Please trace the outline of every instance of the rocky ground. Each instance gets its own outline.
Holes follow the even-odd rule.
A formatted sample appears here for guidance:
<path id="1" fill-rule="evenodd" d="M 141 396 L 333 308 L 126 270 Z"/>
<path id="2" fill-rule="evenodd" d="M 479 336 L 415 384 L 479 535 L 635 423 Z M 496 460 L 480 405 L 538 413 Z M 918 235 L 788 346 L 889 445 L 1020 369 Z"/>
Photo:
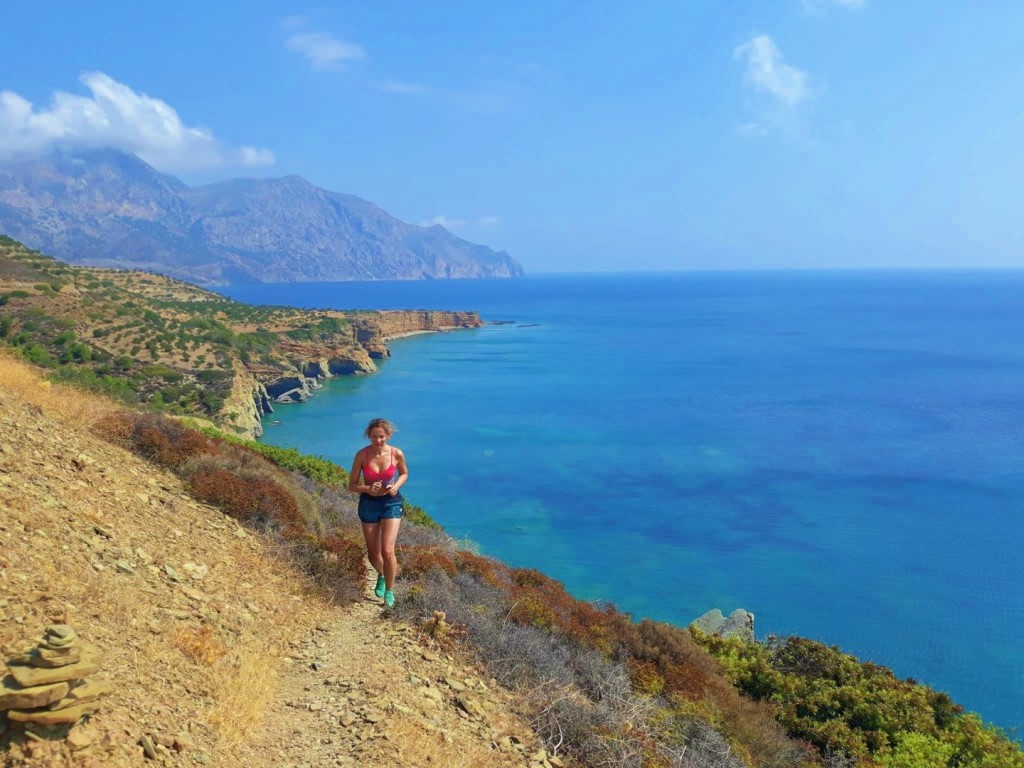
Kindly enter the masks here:
<path id="1" fill-rule="evenodd" d="M 526 725 L 516 716 L 514 699 L 470 664 L 431 646 L 428 635 L 420 628 L 389 621 L 367 588 L 367 600 L 344 611 L 327 612 L 304 638 L 290 646 L 287 672 L 271 709 L 266 730 L 251 742 L 254 754 L 250 765 L 309 767 L 413 765 L 477 766 L 562 765 L 561 761 L 542 753 Z"/>
<path id="2" fill-rule="evenodd" d="M 100 678 L 112 686 L 99 712 L 75 727 L 14 726 L 0 714 L 0 766 L 244 765 L 248 768 L 346 766 L 450 766 L 561 765 L 543 753 L 517 710 L 515 700 L 464 659 L 433 646 L 424 628 L 392 622 L 373 597 L 343 609 L 315 596 L 266 543 L 214 509 L 194 501 L 176 478 L 87 431 L 106 406 L 10 374 L 6 360 L 0 360 L 0 658 L 7 659 L 33 645 L 49 624 L 66 623 L 101 653 Z"/>

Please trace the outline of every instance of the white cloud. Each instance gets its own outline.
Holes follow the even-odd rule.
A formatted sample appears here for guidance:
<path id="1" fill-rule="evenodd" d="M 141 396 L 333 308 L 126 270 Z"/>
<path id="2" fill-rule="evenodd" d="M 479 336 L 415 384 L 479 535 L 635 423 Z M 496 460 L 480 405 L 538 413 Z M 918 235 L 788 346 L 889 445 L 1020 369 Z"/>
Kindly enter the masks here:
<path id="1" fill-rule="evenodd" d="M 866 4 L 866 0 L 801 0 L 803 8 L 806 12 L 814 14 L 822 13 L 831 8 L 842 8 L 854 10 L 862 9 Z"/>
<path id="2" fill-rule="evenodd" d="M 466 219 L 453 219 L 442 214 L 426 220 L 421 220 L 418 222 L 419 226 L 429 227 L 439 225 L 450 231 L 466 227 Z"/>
<path id="3" fill-rule="evenodd" d="M 491 215 L 479 217 L 475 219 L 455 218 L 450 218 L 442 214 L 426 220 L 419 220 L 418 225 L 426 227 L 439 225 L 450 231 L 479 230 L 492 231 L 500 227 L 500 221 L 499 217 Z"/>
<path id="4" fill-rule="evenodd" d="M 78 78 L 92 92 L 90 97 L 57 91 L 49 108 L 36 110 L 30 102 L 12 91 L 0 91 L 0 158 L 8 159 L 37 153 L 58 145 L 93 146 L 110 146 L 133 153 L 160 170 L 175 171 L 227 166 L 252 166 L 272 164 L 276 159 L 270 150 L 245 146 L 230 147 L 217 140 L 207 128 L 186 126 L 175 110 L 164 101 L 137 92 L 101 72 L 85 72 Z"/>
<path id="5" fill-rule="evenodd" d="M 301 32 L 289 36 L 286 42 L 286 47 L 305 56 L 313 69 L 320 70 L 340 69 L 344 67 L 347 62 L 364 58 L 366 54 L 360 45 L 340 40 L 327 33 L 319 32 Z"/>
<path id="6" fill-rule="evenodd" d="M 794 107 L 809 97 L 808 76 L 806 72 L 783 62 L 783 55 L 769 35 L 760 34 L 753 37 L 747 42 L 734 49 L 734 58 L 745 63 L 744 82 L 756 91 L 767 94 L 778 104 L 790 108 Z"/>

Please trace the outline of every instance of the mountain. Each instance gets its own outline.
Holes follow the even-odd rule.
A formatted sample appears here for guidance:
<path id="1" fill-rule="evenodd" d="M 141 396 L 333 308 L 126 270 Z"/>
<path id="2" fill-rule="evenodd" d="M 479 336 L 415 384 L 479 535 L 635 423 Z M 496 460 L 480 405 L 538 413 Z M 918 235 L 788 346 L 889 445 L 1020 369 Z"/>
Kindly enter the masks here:
<path id="1" fill-rule="evenodd" d="M 205 285 L 245 282 L 304 282 L 349 280 L 514 277 L 522 275 L 522 267 L 506 253 L 460 239 L 439 225 L 424 227 L 406 223 L 357 196 L 327 191 L 295 176 L 273 179 L 238 179 L 192 188 L 175 178 L 159 172 L 135 156 L 111 149 L 58 151 L 41 158 L 0 165 L 0 230 L 30 246 L 74 264 L 149 270 Z"/>

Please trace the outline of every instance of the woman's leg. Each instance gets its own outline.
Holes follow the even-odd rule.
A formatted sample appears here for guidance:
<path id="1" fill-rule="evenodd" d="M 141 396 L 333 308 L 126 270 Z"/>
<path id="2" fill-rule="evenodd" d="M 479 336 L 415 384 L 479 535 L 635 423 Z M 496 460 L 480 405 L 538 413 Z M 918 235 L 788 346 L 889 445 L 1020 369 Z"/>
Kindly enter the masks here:
<path id="1" fill-rule="evenodd" d="M 397 574 L 398 566 L 395 554 L 395 549 L 401 518 L 385 518 L 380 521 L 380 553 L 383 564 L 383 573 L 386 584 L 386 589 L 392 590 Z"/>
<path id="2" fill-rule="evenodd" d="M 381 523 L 362 523 L 362 529 L 366 545 L 368 558 L 371 564 L 378 574 L 385 575 L 385 566 L 381 549 Z"/>

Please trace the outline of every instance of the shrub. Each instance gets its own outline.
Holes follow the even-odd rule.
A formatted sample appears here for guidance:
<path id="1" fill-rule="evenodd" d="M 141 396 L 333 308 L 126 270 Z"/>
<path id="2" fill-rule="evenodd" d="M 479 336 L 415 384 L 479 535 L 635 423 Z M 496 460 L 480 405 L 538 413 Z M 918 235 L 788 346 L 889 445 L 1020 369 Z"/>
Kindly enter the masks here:
<path id="1" fill-rule="evenodd" d="M 216 470 L 209 472 L 200 470 L 191 475 L 189 483 L 196 498 L 219 506 L 227 513 L 260 529 L 278 529 L 287 534 L 299 535 L 304 530 L 295 500 L 284 488 L 270 480 L 247 480 L 227 470 Z"/>
<path id="2" fill-rule="evenodd" d="M 994 766 L 1024 768 L 1024 754 L 997 729 L 985 727 L 975 716 L 967 715 L 945 695 L 910 680 L 900 680 L 885 667 L 860 661 L 836 648 L 803 638 L 770 639 L 766 644 L 746 643 L 733 639 L 711 637 L 695 632 L 693 637 L 722 663 L 727 677 L 742 691 L 754 699 L 771 701 L 778 712 L 779 722 L 797 737 L 814 744 L 824 754 L 841 754 L 859 760 L 881 760 L 883 765 L 916 766 L 917 755 L 933 740 L 942 747 L 931 750 L 933 754 L 951 753 L 949 764 L 960 768 Z M 985 762 L 995 755 L 1001 756 L 997 762 Z"/>

